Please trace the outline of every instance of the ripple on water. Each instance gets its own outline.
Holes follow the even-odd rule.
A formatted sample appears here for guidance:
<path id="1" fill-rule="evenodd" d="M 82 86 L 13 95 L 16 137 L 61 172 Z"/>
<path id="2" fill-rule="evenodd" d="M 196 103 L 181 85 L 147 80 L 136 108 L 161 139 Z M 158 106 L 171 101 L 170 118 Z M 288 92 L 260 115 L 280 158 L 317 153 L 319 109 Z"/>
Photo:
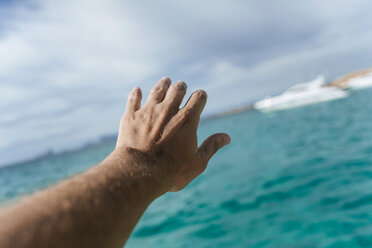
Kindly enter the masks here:
<path id="1" fill-rule="evenodd" d="M 237 212 L 250 210 L 257 209 L 263 204 L 271 202 L 279 202 L 283 200 L 291 198 L 293 195 L 291 191 L 287 192 L 283 192 L 277 191 L 278 192 L 273 192 L 266 194 L 257 196 L 254 201 L 245 203 L 242 203 L 237 200 L 231 200 L 223 202 L 221 205 L 222 208 L 227 210 L 231 212 Z"/>
<path id="2" fill-rule="evenodd" d="M 368 195 L 363 196 L 353 201 L 351 201 L 344 203 L 341 207 L 342 209 L 347 210 L 355 209 L 363 206 L 370 205 L 372 204 L 372 194 L 368 194 Z"/>
<path id="3" fill-rule="evenodd" d="M 295 197 L 298 198 L 304 197 L 309 193 L 312 188 L 316 187 L 321 184 L 327 182 L 327 177 L 321 178 L 316 178 L 309 181 L 305 183 L 297 185 L 289 190 L 283 191 L 275 191 L 264 194 L 259 195 L 255 197 L 254 201 L 243 203 L 236 199 L 232 199 L 221 203 L 221 207 L 231 212 L 235 212 L 246 211 L 250 210 L 257 209 L 262 205 L 267 203 L 278 202 L 278 203 Z"/>
<path id="4" fill-rule="evenodd" d="M 320 205 L 323 206 L 328 206 L 336 204 L 340 202 L 341 200 L 341 198 L 339 197 L 327 197 L 323 198 L 320 202 Z"/>
<path id="5" fill-rule="evenodd" d="M 212 239 L 217 237 L 221 237 L 227 234 L 228 232 L 225 230 L 223 225 L 211 224 L 207 224 L 207 225 L 201 228 L 192 234 L 193 235 L 202 238 Z"/>
<path id="6" fill-rule="evenodd" d="M 283 223 L 281 228 L 281 232 L 286 233 L 287 233 L 300 230 L 302 228 L 303 224 L 301 221 L 292 220 L 288 220 Z"/>
<path id="7" fill-rule="evenodd" d="M 134 233 L 134 236 L 139 237 L 144 237 L 158 234 L 173 231 L 184 226 L 185 224 L 180 218 L 176 217 L 169 217 L 164 221 L 158 224 L 152 225 L 147 225 L 143 226 Z"/>
<path id="8" fill-rule="evenodd" d="M 353 233 L 362 226 L 358 223 L 349 221 L 340 221 L 336 219 L 327 219 L 329 220 L 325 220 L 314 222 L 312 222 L 306 225 L 302 232 L 307 235 L 312 234 L 312 235 L 316 234 L 320 234 L 324 235 L 328 237 L 334 237 L 351 236 L 349 235 Z"/>
<path id="9" fill-rule="evenodd" d="M 348 160 L 343 162 L 342 165 L 346 167 L 360 167 L 367 166 L 371 165 L 371 162 L 367 160 L 363 159 L 351 159 L 353 160 Z"/>
<path id="10" fill-rule="evenodd" d="M 266 182 L 262 185 L 262 188 L 267 189 L 274 187 L 274 186 L 283 184 L 290 181 L 294 179 L 296 177 L 289 175 L 285 175 L 287 176 L 282 176 L 272 180 L 270 180 Z"/>
<path id="11" fill-rule="evenodd" d="M 361 247 L 372 247 L 372 236 L 370 235 L 371 236 L 363 235 L 357 235 L 359 236 L 355 236 L 354 239 L 358 244 L 360 244 Z"/>

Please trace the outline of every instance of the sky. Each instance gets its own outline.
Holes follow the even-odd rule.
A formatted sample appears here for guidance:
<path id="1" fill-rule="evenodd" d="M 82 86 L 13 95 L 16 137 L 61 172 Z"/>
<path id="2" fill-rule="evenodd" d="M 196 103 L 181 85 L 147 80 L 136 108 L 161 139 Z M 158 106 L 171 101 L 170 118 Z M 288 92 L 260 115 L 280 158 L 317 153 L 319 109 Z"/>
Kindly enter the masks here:
<path id="1" fill-rule="evenodd" d="M 173 81 L 184 80 L 188 85 L 189 92 L 202 88 L 208 92 L 208 103 L 205 109 L 204 116 L 255 101 L 267 95 L 277 94 L 291 85 L 314 79 L 318 74 L 324 74 L 330 81 L 354 70 L 372 67 L 372 30 L 369 25 L 372 21 L 372 2 L 361 0 L 323 0 L 251 1 L 243 0 L 187 1 L 165 0 L 152 1 L 86 0 L 0 0 L 0 166 L 31 158 L 51 150 L 58 152 L 79 147 L 86 142 L 96 140 L 103 135 L 116 133 L 121 115 L 124 110 L 128 92 L 135 86 L 140 86 L 146 98 L 152 86 L 160 77 L 170 76 Z"/>

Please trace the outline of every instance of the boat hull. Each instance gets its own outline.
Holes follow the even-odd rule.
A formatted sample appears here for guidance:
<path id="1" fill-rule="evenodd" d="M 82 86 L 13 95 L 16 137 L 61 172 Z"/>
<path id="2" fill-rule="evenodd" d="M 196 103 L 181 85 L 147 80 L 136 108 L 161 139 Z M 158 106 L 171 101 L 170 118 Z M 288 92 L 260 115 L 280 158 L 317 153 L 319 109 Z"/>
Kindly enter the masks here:
<path id="1" fill-rule="evenodd" d="M 307 92 L 299 94 L 286 94 L 279 96 L 266 99 L 258 102 L 254 104 L 254 108 L 260 111 L 265 112 L 272 112 L 295 108 L 318 103 L 330 101 L 347 97 L 349 94 L 345 91 L 340 90 L 335 88 L 327 87 L 323 87 L 318 90 L 310 92 Z"/>
<path id="2" fill-rule="evenodd" d="M 370 76 L 366 76 L 349 80 L 347 83 L 348 87 L 348 89 L 353 90 L 359 90 L 372 87 L 372 75 L 368 75 Z"/>

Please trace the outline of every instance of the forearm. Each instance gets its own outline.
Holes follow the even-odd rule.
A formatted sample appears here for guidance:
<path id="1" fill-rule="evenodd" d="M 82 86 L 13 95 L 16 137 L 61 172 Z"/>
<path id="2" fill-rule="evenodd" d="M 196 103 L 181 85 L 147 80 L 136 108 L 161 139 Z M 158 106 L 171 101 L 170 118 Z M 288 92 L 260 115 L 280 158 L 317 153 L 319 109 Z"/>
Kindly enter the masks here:
<path id="1" fill-rule="evenodd" d="M 122 247 L 135 225 L 149 204 L 157 197 L 166 192 L 166 185 L 156 178 L 165 178 L 156 174 L 151 161 L 139 154 L 133 154 L 133 152 L 114 152 L 100 164 L 84 173 L 77 176 L 54 187 L 39 193 L 25 200 L 16 206 L 4 212 L 0 217 L 0 247 Z"/>

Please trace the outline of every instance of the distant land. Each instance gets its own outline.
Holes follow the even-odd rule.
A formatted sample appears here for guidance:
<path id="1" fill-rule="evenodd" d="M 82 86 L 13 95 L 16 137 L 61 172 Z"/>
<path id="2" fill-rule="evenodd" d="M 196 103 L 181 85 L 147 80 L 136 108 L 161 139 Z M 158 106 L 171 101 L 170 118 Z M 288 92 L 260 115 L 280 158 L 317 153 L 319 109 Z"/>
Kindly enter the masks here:
<path id="1" fill-rule="evenodd" d="M 20 165 L 27 163 L 29 163 L 40 160 L 63 155 L 80 151 L 88 149 L 97 146 L 110 143 L 115 143 L 117 138 L 117 134 L 109 134 L 101 136 L 97 139 L 85 142 L 84 144 L 77 148 L 60 151 L 57 152 L 51 149 L 40 155 L 36 156 L 33 158 L 18 162 L 7 164 L 0 166 L 0 169 L 3 168 Z M 202 119 L 201 122 L 211 121 L 212 120 L 225 117 L 231 115 L 253 110 L 253 103 L 251 104 L 245 105 L 215 114 L 212 114 Z"/>
<path id="2" fill-rule="evenodd" d="M 8 167 L 16 166 L 34 162 L 34 161 L 38 161 L 40 160 L 49 158 L 73 153 L 88 149 L 93 147 L 98 146 L 105 144 L 112 143 L 116 142 L 117 136 L 117 134 L 107 134 L 109 135 L 104 135 L 100 137 L 97 139 L 86 142 L 78 148 L 62 150 L 57 152 L 51 149 L 40 155 L 36 156 L 33 158 L 13 163 L 7 164 L 0 166 L 0 169 Z"/>
<path id="3" fill-rule="evenodd" d="M 352 79 L 357 77 L 366 75 L 367 74 L 372 73 L 372 68 L 368 69 L 367 69 L 359 71 L 354 72 L 346 75 L 338 79 L 333 81 L 333 82 L 328 85 L 332 86 L 342 88 L 342 89 L 347 88 L 347 81 L 351 80 Z"/>
<path id="4" fill-rule="evenodd" d="M 218 114 L 213 114 L 203 119 L 203 121 L 207 121 L 219 118 L 221 118 L 232 115 L 240 113 L 249 111 L 254 110 L 254 103 L 249 104 L 245 105 L 244 105 L 240 107 L 233 108 L 229 110 L 217 113 Z"/>

